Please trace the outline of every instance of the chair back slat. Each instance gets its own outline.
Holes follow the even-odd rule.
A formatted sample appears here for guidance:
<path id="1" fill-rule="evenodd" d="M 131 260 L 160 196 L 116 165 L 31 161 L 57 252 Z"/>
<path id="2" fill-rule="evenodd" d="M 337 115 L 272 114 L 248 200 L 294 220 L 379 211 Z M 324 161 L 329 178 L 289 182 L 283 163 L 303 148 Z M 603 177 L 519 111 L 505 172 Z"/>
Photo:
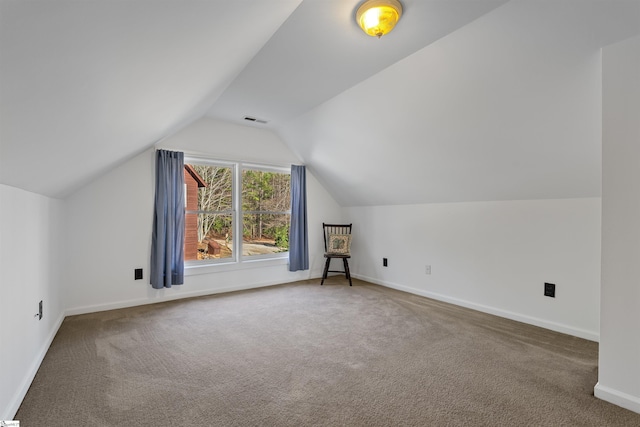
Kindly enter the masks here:
<path id="1" fill-rule="evenodd" d="M 331 224 L 323 223 L 324 236 L 324 243 L 325 253 L 328 249 L 329 236 L 332 234 L 351 234 L 352 230 L 352 224 Z"/>

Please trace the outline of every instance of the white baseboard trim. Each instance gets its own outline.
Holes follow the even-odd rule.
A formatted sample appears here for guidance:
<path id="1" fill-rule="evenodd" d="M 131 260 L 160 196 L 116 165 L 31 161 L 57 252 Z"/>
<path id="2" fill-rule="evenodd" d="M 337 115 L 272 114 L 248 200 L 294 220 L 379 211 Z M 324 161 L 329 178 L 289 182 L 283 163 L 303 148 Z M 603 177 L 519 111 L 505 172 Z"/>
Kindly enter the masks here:
<path id="1" fill-rule="evenodd" d="M 521 314 L 464 300 L 407 286 L 380 280 L 374 278 L 361 275 L 352 274 L 353 277 L 369 282 L 394 289 L 449 303 L 494 315 L 529 324 L 562 333 L 592 341 L 599 342 L 599 333 L 582 329 Z"/>
<path id="2" fill-rule="evenodd" d="M 271 281 L 233 286 L 221 288 L 202 290 L 197 291 L 181 292 L 171 295 L 154 298 L 141 298 L 132 300 L 128 300 L 111 303 L 85 306 L 67 309 L 64 315 L 68 316 L 98 312 L 138 306 L 165 302 L 169 301 L 223 293 L 260 288 L 282 284 L 285 283 L 281 280 Z"/>
<path id="3" fill-rule="evenodd" d="M 26 373 L 17 392 L 7 408 L 6 409 L 6 414 L 3 414 L 0 419 L 7 420 L 13 420 L 36 375 L 43 360 L 65 317 L 64 313 L 61 313 L 55 323 L 46 340 L 41 347 Z"/>
<path id="4" fill-rule="evenodd" d="M 26 374 L 19 391 L 9 405 L 3 419 L 13 419 L 35 376 L 53 340 L 66 316 L 77 315 L 170 301 L 187 298 L 253 289 L 283 284 L 282 280 L 277 280 L 245 285 L 239 285 L 222 288 L 179 293 L 173 295 L 156 298 L 142 298 L 112 303 L 86 306 L 68 309 L 60 315 L 48 337 Z M 441 301 L 533 325 L 597 342 L 600 338 L 597 333 L 547 321 L 458 299 L 439 294 L 380 280 L 362 275 L 352 274 L 352 277 L 375 284 Z M 601 399 L 636 412 L 640 413 L 640 399 L 597 384 L 595 388 L 595 396 Z M 310 279 L 320 278 L 313 275 Z"/>
<path id="5" fill-rule="evenodd" d="M 66 317 L 69 316 L 117 309 L 163 302 L 187 298 L 245 290 L 254 289 L 276 285 L 285 284 L 282 280 L 276 280 L 246 285 L 240 285 L 214 289 L 188 292 L 181 292 L 181 293 L 154 299 L 147 298 L 143 298 L 112 303 L 79 307 L 65 310 L 58 318 L 52 330 L 26 373 L 19 389 L 13 399 L 0 415 L 0 419 L 7 420 L 13 420 L 33 381 L 38 370 L 52 342 Z M 296 281 L 305 279 L 296 279 Z"/>
<path id="6" fill-rule="evenodd" d="M 613 404 L 624 408 L 640 414 L 640 397 L 630 395 L 608 387 L 603 386 L 598 382 L 594 388 L 594 393 L 595 397 Z"/>

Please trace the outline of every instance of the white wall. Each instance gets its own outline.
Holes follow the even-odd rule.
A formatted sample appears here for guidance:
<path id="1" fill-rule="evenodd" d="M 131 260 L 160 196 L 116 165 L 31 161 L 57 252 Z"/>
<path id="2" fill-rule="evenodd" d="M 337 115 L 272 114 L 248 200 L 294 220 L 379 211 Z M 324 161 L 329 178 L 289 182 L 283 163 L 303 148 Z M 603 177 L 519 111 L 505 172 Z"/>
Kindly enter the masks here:
<path id="1" fill-rule="evenodd" d="M 63 309 L 59 280 L 60 274 L 61 207 L 61 201 L 0 184 L 0 419 L 9 420 L 13 418 L 63 318 Z M 39 320 L 33 316 L 38 312 L 38 303 L 43 300 L 43 318 Z"/>
<path id="2" fill-rule="evenodd" d="M 603 49 L 603 168 L 602 235 L 601 338 L 599 366 L 599 382 L 595 389 L 595 396 L 640 413 L 640 279 L 638 267 L 640 254 L 640 36 Z"/>
<path id="3" fill-rule="evenodd" d="M 65 200 L 66 239 L 65 260 L 65 307 L 72 310 L 82 307 L 88 312 L 93 305 L 98 307 L 125 300 L 142 300 L 149 297 L 144 284 L 148 282 L 148 272 L 154 190 L 153 161 L 153 150 L 148 150 L 92 182 Z M 134 281 L 133 268 L 145 268 L 145 281 Z"/>
<path id="4" fill-rule="evenodd" d="M 200 274 L 202 269 L 187 270 L 184 285 L 156 291 L 148 284 L 154 191 L 154 149 L 141 154 L 78 191 L 66 200 L 68 245 L 66 252 L 66 300 L 68 313 L 79 313 L 154 302 L 170 299 L 281 283 L 320 276 L 322 266 L 321 222 L 340 219 L 340 208 L 308 171 L 308 211 L 311 270 L 292 273 L 285 262 L 267 261 L 204 269 L 208 273 Z M 193 154 L 207 155 L 217 159 L 244 161 L 283 166 L 300 163 L 273 132 L 204 118 L 158 144 L 158 148 L 174 149 Z M 134 281 L 133 276 L 134 268 L 144 268 L 144 280 Z"/>
<path id="5" fill-rule="evenodd" d="M 593 340 L 598 340 L 599 314 L 600 241 L 600 198 L 579 199 L 432 204 L 345 208 L 346 218 L 354 223 L 352 271 L 357 277 L 387 286 L 446 301 Z M 557 284 L 556 298 L 544 297 L 543 291 L 545 281 Z M 431 265 L 432 275 L 425 274 L 425 265 Z M 388 257 L 388 267 L 382 267 L 382 257 Z"/>
<path id="6" fill-rule="evenodd" d="M 342 206 L 351 206 L 535 199 L 553 199 L 600 196 L 601 108 L 600 48 L 594 46 L 598 25 L 589 25 L 595 4 L 590 3 L 576 13 L 576 1 L 511 1 L 440 39 L 285 124 L 279 131 L 284 140 L 317 172 L 320 180 Z M 601 4 L 602 15 L 609 11 Z"/>

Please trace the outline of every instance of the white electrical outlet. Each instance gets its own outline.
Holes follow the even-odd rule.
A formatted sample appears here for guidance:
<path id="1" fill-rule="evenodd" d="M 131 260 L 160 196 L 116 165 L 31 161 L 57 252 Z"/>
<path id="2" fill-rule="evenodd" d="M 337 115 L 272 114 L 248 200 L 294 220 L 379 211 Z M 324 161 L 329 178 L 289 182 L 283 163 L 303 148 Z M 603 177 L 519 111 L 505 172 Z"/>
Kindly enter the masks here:
<path id="1" fill-rule="evenodd" d="M 430 275 L 431 273 L 431 265 L 426 265 L 425 268 L 425 274 Z"/>

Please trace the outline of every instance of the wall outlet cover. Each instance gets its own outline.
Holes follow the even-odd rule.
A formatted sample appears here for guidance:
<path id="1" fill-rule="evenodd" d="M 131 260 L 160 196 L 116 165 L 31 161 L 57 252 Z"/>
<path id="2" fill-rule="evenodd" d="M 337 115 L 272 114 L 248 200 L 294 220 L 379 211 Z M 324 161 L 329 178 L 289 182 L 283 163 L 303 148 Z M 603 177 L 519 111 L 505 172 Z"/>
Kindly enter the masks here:
<path id="1" fill-rule="evenodd" d="M 555 291 L 556 285 L 552 283 L 546 283 L 545 281 L 544 288 L 544 296 L 555 298 Z"/>
<path id="2" fill-rule="evenodd" d="M 134 280 L 139 280 L 143 279 L 143 270 L 142 268 L 138 268 L 134 270 Z"/>

